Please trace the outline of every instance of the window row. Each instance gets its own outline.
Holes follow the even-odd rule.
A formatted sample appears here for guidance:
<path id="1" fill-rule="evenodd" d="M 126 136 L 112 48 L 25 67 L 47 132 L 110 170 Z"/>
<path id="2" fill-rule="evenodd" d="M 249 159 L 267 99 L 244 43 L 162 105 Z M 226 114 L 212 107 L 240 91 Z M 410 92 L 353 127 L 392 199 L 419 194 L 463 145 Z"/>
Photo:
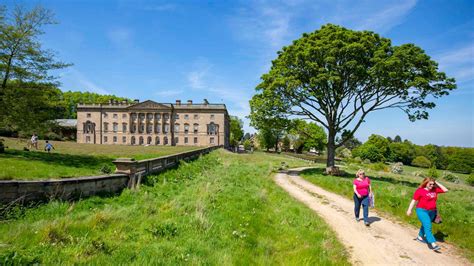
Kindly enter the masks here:
<path id="1" fill-rule="evenodd" d="M 143 121 L 144 119 L 145 121 L 145 117 L 149 120 L 160 120 L 161 118 L 161 114 L 157 113 L 157 114 L 148 113 L 145 115 L 145 113 L 141 113 L 137 114 L 132 112 L 131 116 L 132 120 L 136 120 L 138 118 Z M 163 114 L 163 119 L 165 120 L 169 119 L 169 114 Z M 185 120 L 189 120 L 190 115 L 188 114 L 184 114 L 184 118 Z M 113 119 L 117 119 L 119 114 L 113 113 L 112 116 Z M 199 119 L 199 115 L 194 113 L 193 117 L 195 120 Z M 121 115 L 123 119 L 127 119 L 127 114 L 125 113 Z M 180 115 L 175 113 L 174 117 L 175 119 L 179 119 Z M 209 119 L 214 120 L 215 119 L 215 115 L 211 114 Z M 108 113 L 103 113 L 103 118 L 108 118 Z M 91 118 L 91 113 L 87 113 L 87 118 Z"/>
<path id="2" fill-rule="evenodd" d="M 160 133 L 162 130 L 164 134 L 169 132 L 169 124 L 164 124 L 163 127 L 160 123 L 154 124 L 148 123 L 146 126 L 146 133 Z M 207 124 L 207 135 L 217 135 L 219 131 L 219 125 L 212 122 L 209 124 Z M 190 124 L 183 124 L 183 132 L 186 134 L 190 133 Z M 112 123 L 112 131 L 116 133 L 119 129 L 119 123 Z M 104 121 L 103 126 L 103 131 L 108 133 L 109 129 L 109 123 Z M 195 123 L 193 126 L 193 133 L 196 134 L 199 132 L 199 124 Z M 140 124 L 138 130 L 139 134 L 145 132 L 145 124 Z M 174 126 L 174 132 L 179 134 L 180 130 L 180 124 L 176 123 Z M 127 132 L 127 123 L 122 123 L 122 131 L 123 133 Z M 134 134 L 137 130 L 137 125 L 133 124 L 130 130 Z M 85 130 L 87 134 L 89 131 L 89 127 L 87 126 Z"/>
<path id="3" fill-rule="evenodd" d="M 168 137 L 164 136 L 161 144 L 161 138 L 159 137 L 155 137 L 153 143 L 153 138 L 149 136 L 149 137 L 146 138 L 146 144 L 149 145 L 161 145 L 159 144 L 168 145 L 169 141 Z M 131 140 L 131 145 L 144 145 L 145 143 L 145 138 L 141 136 L 139 137 L 138 138 L 138 143 L 136 137 L 132 135 Z M 117 135 L 112 137 L 112 142 L 114 143 L 118 143 L 118 139 Z M 209 140 L 209 144 L 215 144 L 215 142 L 214 137 L 210 137 Z M 186 144 L 190 143 L 188 137 L 183 137 L 184 144 Z M 122 139 L 122 143 L 127 143 L 127 137 L 123 135 Z M 198 138 L 194 136 L 193 140 L 193 144 L 198 144 Z M 103 143 L 108 143 L 108 136 L 104 136 L 103 139 Z M 86 143 L 90 143 L 90 136 L 86 136 Z M 179 144 L 179 137 L 175 137 L 175 144 Z"/>

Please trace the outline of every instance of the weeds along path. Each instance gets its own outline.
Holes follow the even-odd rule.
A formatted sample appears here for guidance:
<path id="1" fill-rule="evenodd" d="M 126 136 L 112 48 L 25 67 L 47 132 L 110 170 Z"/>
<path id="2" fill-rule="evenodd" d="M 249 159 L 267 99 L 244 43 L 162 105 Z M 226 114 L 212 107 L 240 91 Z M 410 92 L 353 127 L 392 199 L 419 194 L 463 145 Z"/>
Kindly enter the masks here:
<path id="1" fill-rule="evenodd" d="M 440 243 L 441 252 L 437 253 L 429 249 L 426 244 L 420 243 L 413 239 L 418 235 L 418 230 L 408 225 L 400 224 L 382 217 L 371 209 L 369 213 L 369 218 L 372 223 L 370 227 L 366 227 L 362 221 L 356 223 L 353 212 L 353 202 L 343 197 L 325 190 L 305 180 L 297 174 L 306 168 L 291 169 L 286 173 L 278 173 L 275 177 L 276 183 L 284 189 L 293 197 L 302 202 L 322 217 L 336 233 L 337 236 L 350 252 L 350 261 L 356 265 L 471 265 L 468 260 L 458 256 L 455 248 L 445 243 Z"/>

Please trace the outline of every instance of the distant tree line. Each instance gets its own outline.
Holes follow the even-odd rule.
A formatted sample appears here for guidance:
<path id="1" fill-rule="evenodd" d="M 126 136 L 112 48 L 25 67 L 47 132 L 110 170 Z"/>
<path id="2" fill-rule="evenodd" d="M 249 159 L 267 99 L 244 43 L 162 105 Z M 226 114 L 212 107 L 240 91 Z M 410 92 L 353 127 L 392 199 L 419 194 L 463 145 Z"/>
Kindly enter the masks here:
<path id="1" fill-rule="evenodd" d="M 418 167 L 443 169 L 455 172 L 468 174 L 474 171 L 474 148 L 452 147 L 439 146 L 431 144 L 425 145 L 417 145 L 407 140 L 402 141 L 401 137 L 397 136 L 393 139 L 390 137 L 385 137 L 375 134 L 370 136 L 365 143 L 350 147 L 346 146 L 341 147 L 337 151 L 338 156 L 343 157 L 368 161 L 373 162 L 401 162 L 406 165 L 410 165 Z"/>

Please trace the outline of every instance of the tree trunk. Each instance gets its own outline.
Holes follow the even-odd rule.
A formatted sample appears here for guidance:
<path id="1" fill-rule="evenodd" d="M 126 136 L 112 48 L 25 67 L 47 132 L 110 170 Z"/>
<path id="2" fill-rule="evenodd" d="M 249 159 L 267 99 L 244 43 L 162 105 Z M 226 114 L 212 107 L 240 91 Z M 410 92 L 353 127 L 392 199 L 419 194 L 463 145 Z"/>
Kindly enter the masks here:
<path id="1" fill-rule="evenodd" d="M 328 134 L 327 153 L 327 167 L 334 167 L 335 165 L 335 137 L 336 133 L 331 130 L 329 130 Z"/>

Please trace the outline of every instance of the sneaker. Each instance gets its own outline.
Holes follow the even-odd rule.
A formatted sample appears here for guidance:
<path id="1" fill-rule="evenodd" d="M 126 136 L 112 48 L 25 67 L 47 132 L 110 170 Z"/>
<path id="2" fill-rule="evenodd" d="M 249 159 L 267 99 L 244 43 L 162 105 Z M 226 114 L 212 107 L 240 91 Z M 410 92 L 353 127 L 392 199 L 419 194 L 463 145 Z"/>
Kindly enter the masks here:
<path id="1" fill-rule="evenodd" d="M 426 244 L 426 242 L 422 237 L 418 236 L 416 239 L 417 241 L 421 243 Z"/>
<path id="2" fill-rule="evenodd" d="M 432 248 L 433 251 L 437 251 L 441 249 L 440 246 L 437 245 L 433 247 Z"/>
<path id="3" fill-rule="evenodd" d="M 360 218 L 356 218 L 358 217 L 355 218 L 356 222 L 359 222 L 360 220 Z"/>
<path id="4" fill-rule="evenodd" d="M 370 223 L 368 222 L 363 223 L 366 225 L 364 226 L 370 226 Z"/>

